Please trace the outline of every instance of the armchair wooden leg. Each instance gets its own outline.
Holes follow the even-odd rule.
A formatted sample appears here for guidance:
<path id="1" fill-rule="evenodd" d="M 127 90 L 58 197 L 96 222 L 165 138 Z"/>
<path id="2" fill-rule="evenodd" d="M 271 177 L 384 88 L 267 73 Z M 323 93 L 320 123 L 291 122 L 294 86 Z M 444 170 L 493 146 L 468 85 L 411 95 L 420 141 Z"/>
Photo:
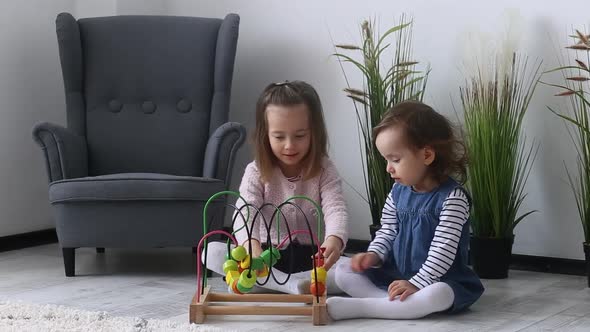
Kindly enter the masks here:
<path id="1" fill-rule="evenodd" d="M 65 275 L 68 277 L 73 277 L 75 274 L 75 248 L 62 248 L 62 252 L 64 261 Z"/>
<path id="2" fill-rule="evenodd" d="M 99 247 L 96 248 L 96 253 L 103 253 L 105 252 L 105 248 Z"/>

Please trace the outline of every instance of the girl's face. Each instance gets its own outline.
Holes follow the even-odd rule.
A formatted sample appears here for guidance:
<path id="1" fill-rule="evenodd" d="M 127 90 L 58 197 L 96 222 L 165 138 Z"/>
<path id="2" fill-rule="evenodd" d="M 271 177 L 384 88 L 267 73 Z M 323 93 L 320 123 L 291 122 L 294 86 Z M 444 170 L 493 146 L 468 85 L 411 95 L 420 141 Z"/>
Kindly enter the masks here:
<path id="1" fill-rule="evenodd" d="M 405 142 L 403 129 L 396 126 L 381 131 L 377 136 L 375 142 L 377 149 L 387 162 L 386 170 L 395 181 L 408 186 L 412 186 L 415 191 L 424 192 L 430 191 L 435 188 L 438 184 L 429 174 L 428 167 L 434 160 L 435 154 L 433 148 L 427 147 L 416 149 L 411 147 Z"/>
<path id="2" fill-rule="evenodd" d="M 311 135 L 308 107 L 304 104 L 290 105 L 287 106 L 270 104 L 266 109 L 266 115 L 268 127 L 268 136 L 271 148 L 274 155 L 277 159 L 280 167 L 284 175 L 289 177 L 299 175 L 302 169 L 302 161 L 307 155 L 310 149 Z"/>

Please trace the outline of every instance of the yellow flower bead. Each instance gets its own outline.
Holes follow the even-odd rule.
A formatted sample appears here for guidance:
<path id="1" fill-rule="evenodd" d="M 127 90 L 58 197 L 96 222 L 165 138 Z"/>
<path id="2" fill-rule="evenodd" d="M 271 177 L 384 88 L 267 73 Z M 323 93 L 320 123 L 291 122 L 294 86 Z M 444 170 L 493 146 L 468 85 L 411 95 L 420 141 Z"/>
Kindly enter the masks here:
<path id="1" fill-rule="evenodd" d="M 317 281 L 324 283 L 325 283 L 327 275 L 327 272 L 324 267 L 318 267 L 316 268 L 317 272 Z M 311 271 L 311 277 L 312 281 L 315 281 L 316 279 L 316 275 L 313 269 Z"/>
<path id="2" fill-rule="evenodd" d="M 250 255 L 246 255 L 246 257 L 240 262 L 240 266 L 242 269 L 246 269 L 250 267 L 250 264 L 251 260 Z"/>
<path id="3" fill-rule="evenodd" d="M 234 280 L 238 280 L 240 273 L 236 270 L 232 270 L 234 271 L 228 271 L 226 274 L 226 282 L 229 286 L 230 285 L 232 284 Z"/>

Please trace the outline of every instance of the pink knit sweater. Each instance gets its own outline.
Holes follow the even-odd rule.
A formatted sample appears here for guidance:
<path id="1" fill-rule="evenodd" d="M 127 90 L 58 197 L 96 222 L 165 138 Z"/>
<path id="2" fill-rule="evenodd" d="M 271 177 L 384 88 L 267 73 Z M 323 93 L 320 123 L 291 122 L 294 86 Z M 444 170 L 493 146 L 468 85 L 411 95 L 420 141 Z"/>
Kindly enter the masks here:
<path id="1" fill-rule="evenodd" d="M 318 203 L 324 213 L 324 226 L 322 230 L 324 237 L 319 239 L 320 245 L 330 234 L 340 238 L 345 246 L 348 238 L 348 231 L 347 227 L 348 217 L 346 206 L 343 196 L 340 177 L 334 165 L 328 158 L 324 158 L 320 175 L 304 181 L 300 180 L 292 182 L 285 177 L 279 168 L 275 167 L 270 183 L 263 183 L 258 169 L 255 162 L 248 164 L 241 182 L 239 190 L 241 196 L 249 203 L 258 208 L 267 203 L 273 203 L 276 207 L 292 196 L 297 195 L 304 195 Z M 264 223 L 264 219 L 270 224 L 274 208 L 267 207 L 262 210 L 263 218 L 259 215 L 252 231 L 252 238 L 264 243 L 267 241 L 267 233 Z M 291 231 L 298 230 L 307 230 L 305 219 L 299 210 L 292 206 L 285 205 L 282 209 Z M 311 202 L 301 199 L 296 199 L 291 202 L 299 205 L 309 221 L 313 233 L 317 236 L 317 220 L 315 207 Z M 297 234 L 291 238 L 304 245 L 311 242 L 308 234 Z M 271 240 L 274 245 L 278 245 L 277 228 L 276 218 L 272 223 L 271 230 Z M 235 234 L 239 244 L 243 244 L 247 239 L 247 232 L 243 229 Z M 286 227 L 281 217 L 279 233 L 282 241 L 287 235 Z M 243 226 L 243 217 L 237 216 L 234 226 L 234 231 Z M 236 203 L 237 208 L 241 208 L 244 204 L 239 198 Z M 256 212 L 250 209 L 250 221 Z M 246 218 L 246 207 L 243 212 Z"/>

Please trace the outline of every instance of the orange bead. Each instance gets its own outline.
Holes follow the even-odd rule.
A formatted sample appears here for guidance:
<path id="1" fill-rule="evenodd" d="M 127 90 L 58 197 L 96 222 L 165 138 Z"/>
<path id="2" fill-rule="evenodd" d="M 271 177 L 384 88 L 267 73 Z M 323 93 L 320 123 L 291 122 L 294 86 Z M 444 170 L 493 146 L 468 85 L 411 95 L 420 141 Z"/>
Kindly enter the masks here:
<path id="1" fill-rule="evenodd" d="M 232 289 L 235 294 L 243 294 L 238 290 L 237 283 L 238 285 L 238 280 L 236 278 L 232 284 Z"/>
<path id="2" fill-rule="evenodd" d="M 259 270 L 257 270 L 257 276 L 260 277 L 264 277 L 268 276 L 269 272 L 268 266 L 264 265 L 264 268 Z"/>
<path id="3" fill-rule="evenodd" d="M 316 295 L 324 295 L 325 291 L 326 291 L 325 284 L 321 282 L 312 282 L 310 286 L 310 290 L 311 294 Z"/>

